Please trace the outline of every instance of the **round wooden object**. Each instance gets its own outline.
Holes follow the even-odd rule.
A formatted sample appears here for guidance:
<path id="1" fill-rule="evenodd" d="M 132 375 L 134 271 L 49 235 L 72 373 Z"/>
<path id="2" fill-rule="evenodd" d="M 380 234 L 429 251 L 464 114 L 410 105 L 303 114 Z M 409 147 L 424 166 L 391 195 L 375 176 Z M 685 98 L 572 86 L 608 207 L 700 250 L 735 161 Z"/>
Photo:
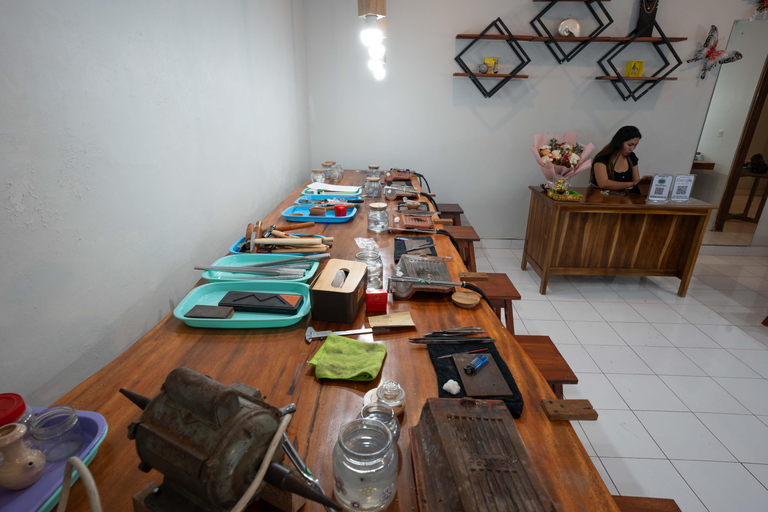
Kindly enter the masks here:
<path id="1" fill-rule="evenodd" d="M 471 291 L 467 290 L 464 290 L 453 293 L 451 297 L 452 302 L 458 307 L 465 309 L 470 309 L 478 305 L 481 301 L 481 297 L 478 293 Z"/>

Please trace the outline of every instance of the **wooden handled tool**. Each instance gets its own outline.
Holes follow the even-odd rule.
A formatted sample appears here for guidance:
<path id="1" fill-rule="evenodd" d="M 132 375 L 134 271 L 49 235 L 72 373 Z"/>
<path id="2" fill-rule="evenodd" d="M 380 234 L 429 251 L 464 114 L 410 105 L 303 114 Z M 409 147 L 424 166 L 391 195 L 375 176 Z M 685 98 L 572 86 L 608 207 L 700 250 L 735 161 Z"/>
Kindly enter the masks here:
<path id="1" fill-rule="evenodd" d="M 275 226 L 274 230 L 283 231 L 283 232 L 288 231 L 301 229 L 313 227 L 315 226 L 315 222 L 311 221 L 312 222 L 297 223 L 293 223 L 277 226 Z"/>
<path id="2" fill-rule="evenodd" d="M 253 240 L 254 244 L 259 245 L 270 245 L 293 246 L 311 246 L 320 244 L 321 242 L 320 238 L 315 237 L 297 238 L 299 237 L 281 238 L 271 237 L 273 238 L 259 238 Z"/>

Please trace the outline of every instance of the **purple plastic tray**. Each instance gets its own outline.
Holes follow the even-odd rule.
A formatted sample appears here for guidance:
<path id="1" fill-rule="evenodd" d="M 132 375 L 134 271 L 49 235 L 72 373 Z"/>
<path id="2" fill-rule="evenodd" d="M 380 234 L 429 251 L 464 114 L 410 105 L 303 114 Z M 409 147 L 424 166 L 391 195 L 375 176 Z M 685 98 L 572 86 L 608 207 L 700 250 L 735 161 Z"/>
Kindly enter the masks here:
<path id="1" fill-rule="evenodd" d="M 0 488 L 0 512 L 46 512 L 52 510 L 58 501 L 60 495 L 66 460 L 53 463 L 47 463 L 42 476 L 40 480 L 24 490 L 16 491 Z M 87 464 L 92 460 L 106 435 L 108 428 L 105 418 L 98 413 L 78 410 L 77 414 L 84 434 L 84 444 L 76 455 Z M 39 414 L 45 408 L 35 408 L 35 413 Z"/>

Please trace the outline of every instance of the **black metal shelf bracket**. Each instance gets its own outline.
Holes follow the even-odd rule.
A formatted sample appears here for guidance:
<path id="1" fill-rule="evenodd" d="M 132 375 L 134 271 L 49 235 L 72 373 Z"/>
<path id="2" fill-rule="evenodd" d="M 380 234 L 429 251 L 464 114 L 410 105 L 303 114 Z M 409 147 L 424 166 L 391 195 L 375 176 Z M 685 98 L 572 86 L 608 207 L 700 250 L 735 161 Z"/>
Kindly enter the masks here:
<path id="1" fill-rule="evenodd" d="M 658 80 L 646 81 L 641 82 L 637 87 L 631 87 L 613 63 L 614 59 L 638 38 L 640 33 L 647 29 L 651 24 L 632 31 L 627 37 L 632 37 L 629 41 L 620 43 L 616 45 L 597 62 L 606 76 L 614 76 L 618 79 L 610 81 L 624 101 L 631 98 L 636 102 L 648 92 L 660 83 L 682 64 L 682 60 L 675 51 L 671 43 L 655 20 L 651 23 L 661 37 L 662 41 L 651 43 L 665 64 L 652 74 L 651 78 L 659 77 Z M 661 46 L 666 46 L 676 62 L 673 66 L 661 49 Z M 610 68 L 610 72 L 605 65 L 605 62 Z"/>
<path id="2" fill-rule="evenodd" d="M 512 34 L 500 18 L 497 18 L 462 50 L 455 58 L 455 60 L 464 72 L 468 74 L 474 85 L 478 88 L 485 98 L 490 98 L 525 67 L 532 61 L 522 48 L 517 40 Z M 483 76 L 482 74 L 478 75 L 472 72 L 468 66 L 461 57 L 492 28 L 495 28 L 500 34 L 508 37 L 506 41 L 509 47 L 521 62 L 510 72 L 510 76 L 504 78 L 495 86 L 489 92 L 482 84 L 480 80 Z"/>
<path id="3" fill-rule="evenodd" d="M 569 62 L 610 25 L 614 21 L 600 0 L 585 0 L 584 3 L 591 13 L 599 26 L 588 35 L 589 39 L 578 43 L 570 52 L 566 52 L 560 45 L 542 20 L 543 16 L 559 2 L 559 0 L 552 0 L 530 23 L 539 36 L 550 38 L 545 43 L 547 47 L 553 55 L 559 64 Z M 604 23 L 592 5 L 593 3 L 597 5 L 607 19 Z"/>

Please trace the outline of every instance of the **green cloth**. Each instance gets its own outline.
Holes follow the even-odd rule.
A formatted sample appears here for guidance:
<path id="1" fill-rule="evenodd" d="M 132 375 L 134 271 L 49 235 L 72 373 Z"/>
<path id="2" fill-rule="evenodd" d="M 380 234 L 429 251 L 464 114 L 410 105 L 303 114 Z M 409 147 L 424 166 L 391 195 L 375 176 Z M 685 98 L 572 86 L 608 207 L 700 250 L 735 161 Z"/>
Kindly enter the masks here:
<path id="1" fill-rule="evenodd" d="M 331 334 L 315 355 L 308 363 L 315 365 L 315 374 L 317 378 L 342 379 L 360 381 L 368 381 L 376 378 L 381 368 L 386 352 L 386 345 L 375 343 L 367 343 Z"/>

